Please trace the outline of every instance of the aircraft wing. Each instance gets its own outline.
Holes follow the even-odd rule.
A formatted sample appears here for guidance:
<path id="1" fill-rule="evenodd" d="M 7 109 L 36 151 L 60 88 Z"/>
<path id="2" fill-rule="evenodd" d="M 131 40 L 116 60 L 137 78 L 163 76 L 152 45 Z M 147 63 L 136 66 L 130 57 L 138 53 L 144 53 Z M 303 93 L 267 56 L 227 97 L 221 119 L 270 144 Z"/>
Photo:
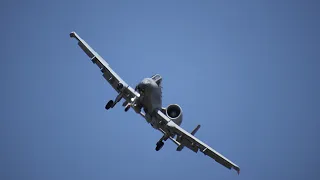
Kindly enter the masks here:
<path id="1" fill-rule="evenodd" d="M 180 137 L 178 141 L 172 138 L 170 138 L 175 144 L 179 145 L 179 144 L 189 148 L 191 150 L 197 153 L 198 151 L 199 150 L 206 155 L 211 157 L 212 158 L 217 162 L 229 169 L 235 169 L 238 173 L 239 175 L 240 171 L 240 168 L 235 164 L 219 153 L 203 142 L 198 139 L 194 136 L 176 124 L 172 121 L 164 114 L 163 114 L 159 109 L 158 114 L 161 118 L 167 122 L 166 126 L 169 128 L 170 133 L 177 135 L 177 137 Z"/>
<path id="2" fill-rule="evenodd" d="M 133 100 L 132 99 L 140 96 L 141 95 L 137 92 L 124 81 L 116 74 L 105 60 L 96 52 L 82 39 L 81 39 L 79 35 L 74 32 L 71 32 L 69 36 L 78 40 L 78 44 L 83 51 L 87 54 L 93 63 L 97 65 L 103 74 L 103 76 L 109 83 L 127 102 L 132 102 Z"/>

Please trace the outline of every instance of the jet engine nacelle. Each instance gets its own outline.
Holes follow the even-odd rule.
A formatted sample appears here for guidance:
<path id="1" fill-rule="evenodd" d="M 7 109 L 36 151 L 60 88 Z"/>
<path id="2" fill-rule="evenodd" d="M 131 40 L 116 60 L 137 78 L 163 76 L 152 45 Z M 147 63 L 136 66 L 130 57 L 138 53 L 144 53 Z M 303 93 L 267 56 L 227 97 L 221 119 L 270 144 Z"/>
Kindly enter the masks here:
<path id="1" fill-rule="evenodd" d="M 177 104 L 170 104 L 166 109 L 166 116 L 168 117 L 174 122 L 178 125 L 180 126 L 182 122 L 183 118 L 183 115 L 181 107 Z"/>

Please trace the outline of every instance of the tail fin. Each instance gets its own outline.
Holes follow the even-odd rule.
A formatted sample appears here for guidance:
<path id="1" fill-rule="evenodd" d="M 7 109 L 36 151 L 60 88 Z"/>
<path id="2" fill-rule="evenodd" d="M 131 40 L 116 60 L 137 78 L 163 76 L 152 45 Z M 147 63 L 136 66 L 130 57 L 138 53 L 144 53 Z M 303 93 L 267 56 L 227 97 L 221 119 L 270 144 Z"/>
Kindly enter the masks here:
<path id="1" fill-rule="evenodd" d="M 158 74 L 156 74 L 151 77 L 158 85 L 159 86 L 160 86 L 162 81 L 162 77 Z"/>
<path id="2" fill-rule="evenodd" d="M 198 126 L 191 132 L 192 135 L 196 135 L 195 134 L 199 129 L 201 126 L 200 125 L 196 125 Z"/>

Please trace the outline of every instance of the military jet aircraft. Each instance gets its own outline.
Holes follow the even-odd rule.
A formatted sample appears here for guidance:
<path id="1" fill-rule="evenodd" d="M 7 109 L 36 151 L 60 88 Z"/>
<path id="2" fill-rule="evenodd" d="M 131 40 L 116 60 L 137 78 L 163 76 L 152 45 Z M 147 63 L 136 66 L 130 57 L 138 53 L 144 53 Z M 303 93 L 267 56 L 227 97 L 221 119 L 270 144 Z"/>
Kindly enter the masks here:
<path id="1" fill-rule="evenodd" d="M 97 65 L 105 78 L 115 90 L 118 94 L 114 100 L 111 100 L 106 104 L 105 109 L 109 109 L 114 108 L 117 103 L 122 99 L 124 99 L 123 107 L 126 112 L 131 108 L 137 113 L 141 115 L 153 127 L 164 134 L 156 144 L 155 150 L 158 151 L 163 147 L 164 143 L 167 139 L 171 140 L 178 146 L 176 150 L 181 151 L 185 146 L 196 153 L 199 151 L 212 158 L 217 162 L 229 169 L 235 169 L 239 175 L 240 168 L 235 164 L 203 142 L 194 136 L 201 126 L 199 124 L 190 134 L 182 128 L 180 126 L 182 122 L 182 108 L 177 104 L 169 104 L 166 108 L 162 107 L 162 86 L 161 88 L 162 77 L 158 74 L 153 75 L 152 77 L 143 79 L 134 89 L 128 85 L 125 81 L 121 79 L 119 75 L 114 72 L 106 61 L 96 52 L 82 39 L 75 32 L 71 32 L 69 36 L 78 40 L 78 44 L 83 51 L 87 54 L 93 63 Z"/>

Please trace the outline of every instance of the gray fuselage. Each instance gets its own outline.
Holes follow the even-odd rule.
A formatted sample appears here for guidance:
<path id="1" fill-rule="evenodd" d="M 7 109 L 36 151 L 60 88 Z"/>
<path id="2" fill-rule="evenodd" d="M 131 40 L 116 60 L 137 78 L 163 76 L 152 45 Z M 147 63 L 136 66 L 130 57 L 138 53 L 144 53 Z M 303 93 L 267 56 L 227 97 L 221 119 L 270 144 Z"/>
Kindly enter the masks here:
<path id="1" fill-rule="evenodd" d="M 162 95 L 161 86 L 156 83 L 152 78 L 144 78 L 138 85 L 138 92 L 139 92 L 141 96 L 140 95 L 139 101 L 143 108 L 146 113 L 151 115 L 154 111 L 162 108 Z"/>
<path id="2" fill-rule="evenodd" d="M 137 90 L 140 94 L 139 102 L 139 106 L 141 106 L 145 112 L 145 117 L 148 123 L 149 122 L 155 128 L 159 127 L 158 126 L 158 121 L 155 115 L 157 110 L 161 109 L 162 107 L 162 92 L 160 83 L 157 83 L 154 79 L 150 78 L 145 78 L 138 84 L 136 88 Z"/>

